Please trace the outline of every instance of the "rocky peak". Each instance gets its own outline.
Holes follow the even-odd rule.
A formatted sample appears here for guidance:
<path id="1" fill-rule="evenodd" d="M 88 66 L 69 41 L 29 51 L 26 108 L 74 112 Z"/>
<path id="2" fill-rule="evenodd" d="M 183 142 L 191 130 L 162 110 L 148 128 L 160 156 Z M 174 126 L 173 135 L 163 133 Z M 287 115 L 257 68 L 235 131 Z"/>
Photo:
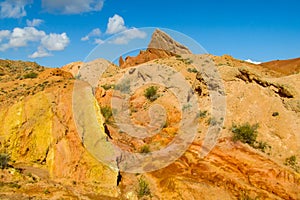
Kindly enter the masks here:
<path id="1" fill-rule="evenodd" d="M 150 42 L 148 46 L 148 49 L 159 49 L 174 53 L 175 54 L 190 54 L 192 53 L 188 48 L 181 44 L 177 42 L 166 33 L 158 29 L 156 29 L 152 35 L 151 41 Z"/>

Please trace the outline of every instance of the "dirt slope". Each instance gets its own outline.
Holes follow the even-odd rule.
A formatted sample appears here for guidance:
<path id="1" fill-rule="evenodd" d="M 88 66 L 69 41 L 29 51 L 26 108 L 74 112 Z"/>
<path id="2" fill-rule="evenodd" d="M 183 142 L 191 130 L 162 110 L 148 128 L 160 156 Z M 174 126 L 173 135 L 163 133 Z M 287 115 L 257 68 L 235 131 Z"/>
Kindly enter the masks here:
<path id="1" fill-rule="evenodd" d="M 281 73 L 285 75 L 291 75 L 300 72 L 300 58 L 294 58 L 296 59 L 282 60 L 278 60 L 267 62 L 261 64 L 262 66 L 267 68 Z"/>

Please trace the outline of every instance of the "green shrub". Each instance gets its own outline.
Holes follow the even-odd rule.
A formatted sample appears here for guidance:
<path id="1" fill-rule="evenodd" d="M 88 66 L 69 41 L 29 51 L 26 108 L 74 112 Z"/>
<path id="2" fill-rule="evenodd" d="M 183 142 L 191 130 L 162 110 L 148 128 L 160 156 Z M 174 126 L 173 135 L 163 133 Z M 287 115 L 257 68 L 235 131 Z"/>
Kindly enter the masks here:
<path id="1" fill-rule="evenodd" d="M 195 68 L 188 68 L 187 71 L 191 73 L 197 73 L 199 71 Z"/>
<path id="2" fill-rule="evenodd" d="M 151 87 L 148 87 L 145 91 L 144 95 L 147 99 L 151 101 L 155 101 L 158 97 L 157 92 L 158 88 L 154 86 L 149 86 Z"/>
<path id="3" fill-rule="evenodd" d="M 255 142 L 255 147 L 254 145 L 255 148 L 260 150 L 265 153 L 267 149 L 271 149 L 271 146 L 266 143 L 268 142 L 258 141 L 260 142 Z"/>
<path id="4" fill-rule="evenodd" d="M 286 157 L 285 165 L 289 165 L 292 166 L 297 164 L 297 160 L 295 155 L 292 156 L 287 158 Z"/>
<path id="5" fill-rule="evenodd" d="M 141 153 L 149 153 L 150 151 L 150 147 L 147 145 L 145 145 L 141 147 L 140 152 Z"/>
<path id="6" fill-rule="evenodd" d="M 265 153 L 267 150 L 267 149 L 271 150 L 271 147 L 267 142 L 259 141 L 256 140 L 257 136 L 257 132 L 258 124 L 251 125 L 248 123 L 246 123 L 242 125 L 233 125 L 231 129 L 234 134 L 233 137 L 233 141 L 241 141 L 241 142 L 249 144 L 252 147 L 256 149 L 258 149 Z M 267 153 L 270 154 L 270 152 Z"/>
<path id="7" fill-rule="evenodd" d="M 149 184 L 145 181 L 143 177 L 142 177 L 137 181 L 139 181 L 137 193 L 138 193 L 138 197 L 141 198 L 141 197 L 150 195 L 151 193 L 149 186 Z"/>
<path id="8" fill-rule="evenodd" d="M 284 164 L 291 167 L 293 169 L 297 172 L 299 172 L 300 167 L 298 165 L 297 159 L 295 155 L 292 156 L 287 158 L 286 159 Z"/>
<path id="9" fill-rule="evenodd" d="M 257 132 L 258 124 L 251 125 L 248 123 L 246 123 L 242 125 L 236 125 L 234 124 L 231 129 L 234 134 L 233 137 L 233 141 L 241 141 L 241 142 L 249 144 L 250 146 L 254 146 L 254 145 L 256 141 L 257 136 Z"/>
<path id="10" fill-rule="evenodd" d="M 112 89 L 116 86 L 110 84 L 107 84 L 100 86 L 106 90 Z"/>
<path id="11" fill-rule="evenodd" d="M 31 78 L 35 78 L 39 75 L 38 74 L 34 72 L 30 72 L 30 73 L 24 75 L 25 80 L 26 79 Z"/>
<path id="12" fill-rule="evenodd" d="M 50 194 L 50 191 L 47 189 L 45 189 L 44 192 L 44 194 Z"/>
<path id="13" fill-rule="evenodd" d="M 125 79 L 127 80 L 123 80 L 120 84 L 115 85 L 115 90 L 118 90 L 122 92 L 122 93 L 129 94 L 130 92 L 130 81 L 129 79 Z"/>
<path id="14" fill-rule="evenodd" d="M 198 111 L 200 112 L 196 115 L 200 118 L 205 118 L 207 115 L 207 111 L 206 110 L 204 111 Z"/>
<path id="15" fill-rule="evenodd" d="M 207 121 L 208 125 L 214 126 L 218 124 L 218 122 L 215 117 L 210 117 Z"/>
<path id="16" fill-rule="evenodd" d="M 8 186 L 12 188 L 20 189 L 21 188 L 21 184 L 20 186 L 17 182 L 11 182 L 7 184 L 9 185 Z"/>
<path id="17" fill-rule="evenodd" d="M 8 154 L 4 153 L 0 153 L 0 168 L 3 169 L 7 168 L 8 164 L 8 163 L 10 160 L 10 156 Z"/>
<path id="18" fill-rule="evenodd" d="M 112 109 L 108 106 L 103 106 L 105 107 L 101 107 L 101 112 L 103 116 L 104 117 L 106 122 L 109 123 L 111 122 L 111 118 L 113 114 L 112 111 Z"/>

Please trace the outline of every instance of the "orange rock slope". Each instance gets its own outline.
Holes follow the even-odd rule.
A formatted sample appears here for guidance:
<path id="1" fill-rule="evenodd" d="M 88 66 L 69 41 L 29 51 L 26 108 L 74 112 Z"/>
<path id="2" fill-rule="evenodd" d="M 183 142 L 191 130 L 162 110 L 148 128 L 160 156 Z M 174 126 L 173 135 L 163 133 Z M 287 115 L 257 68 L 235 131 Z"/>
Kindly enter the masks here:
<path id="1" fill-rule="evenodd" d="M 48 69 L 33 63 L 6 61 L 0 61 L 1 78 L 0 85 L 0 125 L 1 159 L 10 157 L 8 164 L 0 170 L 0 199 L 182 199 L 300 199 L 300 176 L 299 172 L 300 148 L 300 74 L 291 67 L 288 74 L 268 68 L 264 64 L 256 65 L 235 59 L 227 55 L 222 56 L 202 55 L 198 56 L 190 54 L 180 55 L 152 47 L 136 56 L 120 61 L 121 68 L 101 59 L 88 63 L 72 63 L 60 69 Z M 147 125 L 151 120 L 148 114 L 149 109 L 157 103 L 164 108 L 167 114 L 165 123 L 160 125 L 160 129 L 157 134 L 141 139 L 132 136 L 121 130 L 114 117 L 115 110 L 110 108 L 112 98 L 121 97 L 120 91 L 128 90 L 126 81 L 119 83 L 124 74 L 134 72 L 137 68 L 145 65 L 150 66 L 167 66 L 183 75 L 184 79 L 194 91 L 199 107 L 198 117 L 194 119 L 198 125 L 195 138 L 184 154 L 169 165 L 151 172 L 141 173 L 131 173 L 116 169 L 122 165 L 122 157 L 110 166 L 98 161 L 85 140 L 93 142 L 94 138 L 86 138 L 83 130 L 90 128 L 80 123 L 76 125 L 75 120 L 73 104 L 75 76 L 81 79 L 80 84 L 84 92 L 79 94 L 78 98 L 85 98 L 84 94 L 89 93 L 91 105 L 86 105 L 86 109 L 94 108 L 99 127 L 99 136 L 104 139 L 104 144 L 115 145 L 127 152 L 149 155 L 166 147 L 178 135 L 183 110 L 190 107 L 178 104 L 177 95 L 163 85 L 147 84 L 130 93 L 129 104 L 129 115 L 131 122 L 141 126 Z M 251 125 L 257 124 L 257 132 L 256 145 L 233 140 L 233 127 L 249 123 Z M 211 99 L 215 94 L 224 97 L 226 108 L 223 118 L 218 120 L 212 112 L 213 103 Z M 207 134 L 211 127 L 220 127 L 218 138 L 214 147 L 203 157 L 203 148 L 206 144 Z M 198 64 L 207 69 L 214 67 L 220 76 L 224 90 L 218 86 L 209 74 L 196 72 Z M 93 67 L 109 66 L 100 79 L 93 72 Z M 157 30 L 154 43 L 171 40 Z M 151 85 L 156 87 L 156 94 L 152 99 L 147 98 L 146 91 Z M 84 70 L 91 70 L 93 88 L 89 88 L 85 82 L 88 71 Z M 186 49 L 178 43 L 171 41 L 170 47 Z M 166 161 L 162 158 L 161 163 Z"/>

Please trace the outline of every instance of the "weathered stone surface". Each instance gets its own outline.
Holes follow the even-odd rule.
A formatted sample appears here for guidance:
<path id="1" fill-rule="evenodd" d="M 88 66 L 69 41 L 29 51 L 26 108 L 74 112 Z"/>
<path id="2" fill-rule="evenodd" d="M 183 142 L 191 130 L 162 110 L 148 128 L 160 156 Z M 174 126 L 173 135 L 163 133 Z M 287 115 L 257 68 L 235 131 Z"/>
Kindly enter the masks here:
<path id="1" fill-rule="evenodd" d="M 174 40 L 169 35 L 162 31 L 158 29 L 156 29 L 153 34 L 150 42 L 148 46 L 148 49 L 157 49 L 162 50 L 176 54 L 190 54 L 191 52 L 188 48 Z"/>

